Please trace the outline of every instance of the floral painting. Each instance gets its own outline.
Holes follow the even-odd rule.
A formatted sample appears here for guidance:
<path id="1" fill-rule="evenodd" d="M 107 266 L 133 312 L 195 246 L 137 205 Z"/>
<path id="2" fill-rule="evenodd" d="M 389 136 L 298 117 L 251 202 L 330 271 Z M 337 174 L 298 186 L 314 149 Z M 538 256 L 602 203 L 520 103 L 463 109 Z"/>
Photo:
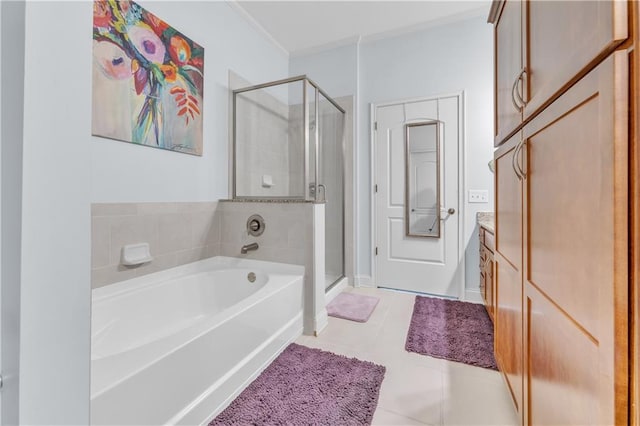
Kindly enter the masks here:
<path id="1" fill-rule="evenodd" d="M 202 114 L 204 49 L 165 22 L 132 1 L 94 0 L 93 7 L 93 95 L 92 131 L 94 135 L 165 149 L 198 155 L 202 155 Z"/>

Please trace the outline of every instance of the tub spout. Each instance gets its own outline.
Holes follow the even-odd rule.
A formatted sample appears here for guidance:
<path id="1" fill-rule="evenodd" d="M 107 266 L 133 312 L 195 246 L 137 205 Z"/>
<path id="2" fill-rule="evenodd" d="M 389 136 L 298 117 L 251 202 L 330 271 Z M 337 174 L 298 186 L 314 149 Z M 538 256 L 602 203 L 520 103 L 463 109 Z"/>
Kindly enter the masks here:
<path id="1" fill-rule="evenodd" d="M 257 250 L 259 247 L 258 243 L 255 242 L 250 244 L 242 246 L 241 250 L 241 254 L 246 254 L 249 252 L 247 251 Z"/>

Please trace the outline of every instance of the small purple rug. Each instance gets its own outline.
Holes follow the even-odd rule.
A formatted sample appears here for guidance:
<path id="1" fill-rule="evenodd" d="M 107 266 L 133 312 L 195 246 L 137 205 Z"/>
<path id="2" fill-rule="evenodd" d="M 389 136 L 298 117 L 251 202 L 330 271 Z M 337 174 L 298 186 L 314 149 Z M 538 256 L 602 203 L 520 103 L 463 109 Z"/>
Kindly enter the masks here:
<path id="1" fill-rule="evenodd" d="M 210 425 L 352 425 L 370 425 L 378 402 L 379 391 L 385 372 L 385 367 L 371 363 L 295 344 L 291 344 L 223 411 L 212 421 Z"/>
<path id="2" fill-rule="evenodd" d="M 340 293 L 326 307 L 328 315 L 339 318 L 360 322 L 366 322 L 369 318 L 380 300 L 376 297 L 350 293 Z"/>
<path id="3" fill-rule="evenodd" d="M 494 342 L 493 325 L 483 305 L 451 300 L 416 296 L 413 313 L 406 341 L 405 349 L 408 351 L 495 370 L 497 366 L 494 356 Z"/>

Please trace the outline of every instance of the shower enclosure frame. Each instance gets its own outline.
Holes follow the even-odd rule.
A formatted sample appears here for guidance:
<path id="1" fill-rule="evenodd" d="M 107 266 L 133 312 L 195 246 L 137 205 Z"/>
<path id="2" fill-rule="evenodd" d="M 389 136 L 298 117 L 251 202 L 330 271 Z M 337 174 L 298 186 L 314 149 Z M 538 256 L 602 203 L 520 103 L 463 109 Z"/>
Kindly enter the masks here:
<path id="1" fill-rule="evenodd" d="M 232 106 L 233 110 L 232 125 L 232 199 L 248 201 L 282 201 L 289 200 L 300 202 L 324 203 L 326 199 L 326 188 L 323 192 L 321 198 L 319 189 L 325 185 L 319 183 L 320 149 L 319 131 L 320 115 L 320 94 L 345 116 L 347 112 L 316 83 L 305 75 L 297 76 L 232 90 Z M 237 191 L 237 130 L 237 119 L 236 115 L 237 105 L 237 95 L 248 92 L 291 83 L 298 82 L 302 81 L 302 112 L 304 124 L 303 149 L 303 165 L 304 187 L 302 196 L 238 196 Z M 341 154 L 342 186 L 342 273 L 330 286 L 326 287 L 325 291 L 329 290 L 346 276 L 346 188 L 345 182 L 346 172 L 344 137 L 344 128 L 339 146 Z M 314 161 L 314 176 L 313 186 L 311 184 L 310 167 L 310 124 L 308 110 L 309 105 L 307 97 L 310 86 L 315 90 L 315 99 L 314 106 L 315 110 Z M 313 187 L 313 196 L 310 195 L 310 190 Z M 347 120 L 343 119 L 343 128 Z"/>

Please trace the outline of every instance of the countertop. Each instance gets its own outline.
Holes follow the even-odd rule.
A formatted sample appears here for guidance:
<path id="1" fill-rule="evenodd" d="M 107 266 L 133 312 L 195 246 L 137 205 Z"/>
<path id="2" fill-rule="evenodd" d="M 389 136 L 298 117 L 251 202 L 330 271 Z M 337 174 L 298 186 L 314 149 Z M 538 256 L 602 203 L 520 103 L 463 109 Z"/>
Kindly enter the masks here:
<path id="1" fill-rule="evenodd" d="M 495 234 L 495 217 L 493 212 L 477 212 L 477 222 L 479 226 L 484 228 L 490 232 Z"/>

